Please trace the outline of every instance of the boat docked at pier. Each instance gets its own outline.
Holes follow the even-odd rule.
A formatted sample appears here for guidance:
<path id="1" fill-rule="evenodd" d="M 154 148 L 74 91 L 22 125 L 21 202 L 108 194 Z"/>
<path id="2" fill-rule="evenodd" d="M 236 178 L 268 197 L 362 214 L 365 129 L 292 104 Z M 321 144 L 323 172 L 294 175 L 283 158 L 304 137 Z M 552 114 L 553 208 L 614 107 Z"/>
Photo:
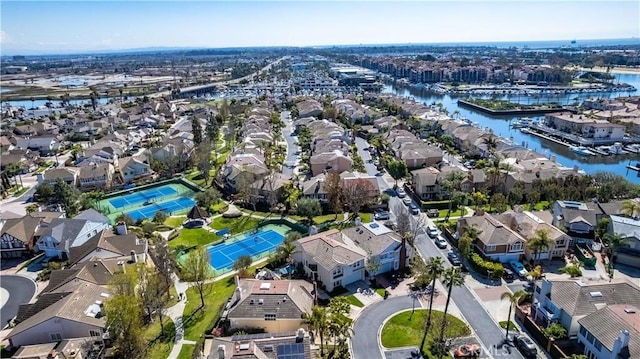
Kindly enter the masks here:
<path id="1" fill-rule="evenodd" d="M 595 153 L 587 148 L 583 146 L 570 146 L 570 149 L 574 152 L 581 155 L 586 156 L 591 156 L 595 155 Z"/>
<path id="2" fill-rule="evenodd" d="M 512 128 L 517 129 L 530 127 L 535 122 L 529 118 L 525 117 L 515 121 L 514 122 L 510 124 Z"/>

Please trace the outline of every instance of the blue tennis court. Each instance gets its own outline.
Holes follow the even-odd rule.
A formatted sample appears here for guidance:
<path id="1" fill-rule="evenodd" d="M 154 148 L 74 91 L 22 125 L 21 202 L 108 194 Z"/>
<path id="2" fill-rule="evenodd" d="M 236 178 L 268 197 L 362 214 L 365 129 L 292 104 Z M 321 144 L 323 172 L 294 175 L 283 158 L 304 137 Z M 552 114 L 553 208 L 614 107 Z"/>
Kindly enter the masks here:
<path id="1" fill-rule="evenodd" d="M 181 198 L 159 203 L 153 203 L 147 206 L 124 213 L 129 216 L 136 221 L 146 218 L 149 219 L 153 218 L 158 211 L 162 211 L 169 215 L 187 210 L 193 207 L 196 203 L 196 201 L 190 198 L 182 197 Z"/>
<path id="2" fill-rule="evenodd" d="M 148 201 L 152 200 L 156 200 L 167 196 L 171 196 L 176 194 L 179 192 L 177 190 L 169 185 L 165 185 L 160 187 L 152 188 L 111 199 L 110 198 L 109 203 L 117 210 L 129 206 L 142 204 Z"/>
<path id="3" fill-rule="evenodd" d="M 218 270 L 230 269 L 239 256 L 244 255 L 248 255 L 252 257 L 260 255 L 272 251 L 284 241 L 284 235 L 279 233 L 272 229 L 259 228 L 257 232 L 254 231 L 246 232 L 235 237 L 240 239 L 233 241 L 233 237 L 228 241 L 224 243 L 209 247 L 207 249 L 210 255 L 212 268 Z"/>

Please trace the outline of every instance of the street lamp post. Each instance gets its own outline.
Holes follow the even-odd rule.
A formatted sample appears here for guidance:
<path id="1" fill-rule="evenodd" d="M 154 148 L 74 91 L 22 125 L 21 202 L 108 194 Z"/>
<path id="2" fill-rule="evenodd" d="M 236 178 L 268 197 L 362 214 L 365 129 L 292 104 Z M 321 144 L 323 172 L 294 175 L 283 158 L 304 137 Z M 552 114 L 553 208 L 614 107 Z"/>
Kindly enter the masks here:
<path id="1" fill-rule="evenodd" d="M 412 297 L 412 311 L 410 316 L 410 320 L 411 320 L 413 315 L 415 311 L 415 302 L 418 296 L 417 292 L 413 291 L 411 291 L 409 295 L 410 296 Z"/>

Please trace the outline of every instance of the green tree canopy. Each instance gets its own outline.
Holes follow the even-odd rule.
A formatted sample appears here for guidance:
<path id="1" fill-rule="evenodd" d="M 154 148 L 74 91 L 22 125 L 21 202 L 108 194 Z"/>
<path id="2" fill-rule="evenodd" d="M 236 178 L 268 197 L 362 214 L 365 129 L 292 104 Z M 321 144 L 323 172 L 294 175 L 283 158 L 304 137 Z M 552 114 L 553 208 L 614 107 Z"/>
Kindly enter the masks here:
<path id="1" fill-rule="evenodd" d="M 322 214 L 322 208 L 320 203 L 318 199 L 312 198 L 299 198 L 296 204 L 297 206 L 297 212 L 299 215 L 308 219 L 310 223 L 313 223 L 313 218 Z"/>

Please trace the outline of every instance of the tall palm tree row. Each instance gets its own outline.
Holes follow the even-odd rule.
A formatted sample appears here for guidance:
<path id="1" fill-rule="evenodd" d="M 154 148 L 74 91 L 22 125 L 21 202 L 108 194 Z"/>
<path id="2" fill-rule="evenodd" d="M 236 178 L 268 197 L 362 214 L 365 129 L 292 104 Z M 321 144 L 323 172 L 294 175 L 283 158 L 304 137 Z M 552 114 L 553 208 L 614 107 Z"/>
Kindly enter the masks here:
<path id="1" fill-rule="evenodd" d="M 509 329 L 509 328 L 511 321 L 511 316 L 512 310 L 515 305 L 517 305 L 518 301 L 525 296 L 526 296 L 526 292 L 522 290 L 520 290 L 513 293 L 509 292 L 504 292 L 501 296 L 501 300 L 507 299 L 510 302 L 508 315 L 506 328 L 506 332 L 505 339 L 508 339 Z"/>
<path id="2" fill-rule="evenodd" d="M 464 282 L 464 279 L 461 273 L 461 269 L 458 267 L 450 267 L 443 272 L 442 279 L 443 283 L 447 289 L 447 298 L 443 317 L 440 330 L 440 335 L 438 343 L 440 347 L 444 347 L 444 336 L 445 328 L 448 322 L 447 319 L 447 315 L 451 298 L 451 295 L 453 287 L 461 286 Z M 443 350 L 438 350 L 438 357 L 442 359 L 444 352 Z"/>
<path id="3" fill-rule="evenodd" d="M 425 328 L 420 348 L 422 350 L 425 343 L 426 337 L 431 325 L 432 308 L 435 290 L 435 286 L 436 282 L 442 275 L 444 271 L 443 261 L 441 257 L 431 257 L 429 261 L 426 266 L 427 272 L 431 279 L 431 290 L 429 306 L 427 319 L 425 324 Z"/>

